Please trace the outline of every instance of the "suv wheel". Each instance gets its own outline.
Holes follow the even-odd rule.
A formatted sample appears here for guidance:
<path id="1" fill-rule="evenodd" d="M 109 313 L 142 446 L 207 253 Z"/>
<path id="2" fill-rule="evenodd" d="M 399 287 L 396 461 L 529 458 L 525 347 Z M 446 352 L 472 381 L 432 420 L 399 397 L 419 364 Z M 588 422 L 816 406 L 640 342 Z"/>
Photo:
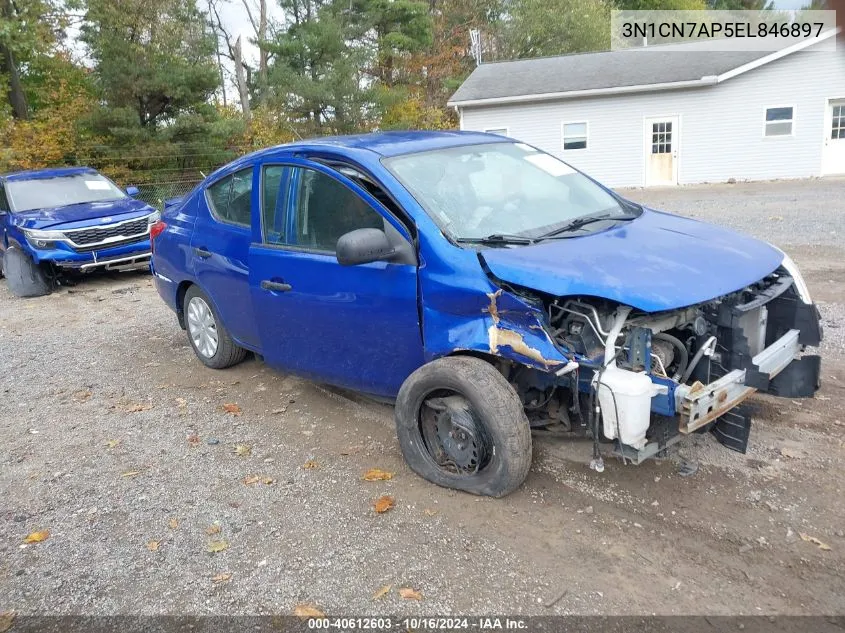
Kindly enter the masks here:
<path id="1" fill-rule="evenodd" d="M 476 494 L 499 497 L 509 494 L 521 485 L 528 473 L 532 457 L 532 443 L 529 423 L 517 394 L 501 373 L 484 360 L 473 357 L 449 357 L 436 360 L 419 368 L 402 385 L 397 399 L 395 413 L 397 432 L 403 454 L 412 470 L 435 484 Z"/>
<path id="2" fill-rule="evenodd" d="M 206 366 L 217 369 L 227 368 L 242 361 L 246 355 L 246 350 L 236 345 L 215 311 L 209 298 L 197 286 L 191 286 L 186 292 L 183 303 L 186 329 L 190 343 L 197 356 Z"/>
<path id="3" fill-rule="evenodd" d="M 46 295 L 51 292 L 51 286 L 40 266 L 33 261 L 20 247 L 10 245 L 5 251 L 3 255 L 2 270 L 10 290 L 16 297 L 37 297 Z"/>

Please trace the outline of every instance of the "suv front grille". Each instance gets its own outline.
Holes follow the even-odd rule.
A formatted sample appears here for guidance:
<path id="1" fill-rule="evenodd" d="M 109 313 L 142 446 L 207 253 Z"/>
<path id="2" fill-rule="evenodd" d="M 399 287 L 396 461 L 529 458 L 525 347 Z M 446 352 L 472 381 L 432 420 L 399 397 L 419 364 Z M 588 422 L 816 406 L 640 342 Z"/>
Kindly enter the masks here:
<path id="1" fill-rule="evenodd" d="M 149 232 L 149 221 L 147 216 L 131 221 L 83 229 L 65 231 L 65 236 L 80 250 L 92 250 L 91 246 L 98 246 L 105 241 L 110 240 L 103 246 L 109 246 L 134 241 L 141 238 Z M 114 238 L 128 238 L 124 240 L 118 240 Z"/>
<path id="2" fill-rule="evenodd" d="M 74 251 L 83 253 L 127 245 L 130 244 L 144 241 L 147 237 L 146 233 L 142 235 L 119 240 L 111 241 L 104 244 L 96 243 L 92 245 L 80 246 L 73 246 Z"/>

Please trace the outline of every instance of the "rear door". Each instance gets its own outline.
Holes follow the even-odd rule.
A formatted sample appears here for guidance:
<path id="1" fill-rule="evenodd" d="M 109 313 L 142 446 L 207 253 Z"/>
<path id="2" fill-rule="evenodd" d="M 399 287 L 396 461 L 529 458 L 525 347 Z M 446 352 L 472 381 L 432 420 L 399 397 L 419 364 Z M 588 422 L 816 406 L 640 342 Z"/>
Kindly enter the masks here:
<path id="1" fill-rule="evenodd" d="M 207 186 L 198 203 L 196 223 L 191 237 L 190 252 L 194 276 L 201 289 L 209 295 L 223 323 L 237 343 L 250 349 L 258 350 L 259 339 L 253 313 L 249 285 L 249 251 L 252 238 L 252 216 L 254 167 L 250 166 L 225 175 Z"/>
<path id="2" fill-rule="evenodd" d="M 395 239 L 410 240 L 407 229 L 362 187 L 328 167 L 308 161 L 292 159 L 284 164 L 264 164 L 261 170 L 261 225 L 249 254 L 250 288 L 264 356 L 269 364 L 317 380 L 381 396 L 395 396 L 404 379 L 424 361 L 417 305 L 417 268 L 415 260 L 398 263 L 377 262 L 355 266 L 340 266 L 334 250 L 338 237 L 357 228 L 381 228 Z"/>

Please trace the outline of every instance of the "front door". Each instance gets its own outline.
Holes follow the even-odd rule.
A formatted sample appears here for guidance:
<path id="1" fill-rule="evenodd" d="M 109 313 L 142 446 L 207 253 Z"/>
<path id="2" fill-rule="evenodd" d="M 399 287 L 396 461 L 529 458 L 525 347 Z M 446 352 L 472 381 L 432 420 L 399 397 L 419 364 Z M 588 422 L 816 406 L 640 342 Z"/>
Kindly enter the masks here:
<path id="1" fill-rule="evenodd" d="M 678 148 L 679 120 L 677 116 L 672 117 L 646 118 L 644 133 L 646 162 L 645 167 L 645 186 L 664 185 L 676 185 L 678 181 Z"/>
<path id="2" fill-rule="evenodd" d="M 824 141 L 822 163 L 822 175 L 845 173 L 845 99 L 830 100 L 827 107 L 826 126 L 826 132 Z"/>
<path id="3" fill-rule="evenodd" d="M 269 364 L 312 379 L 381 396 L 395 397 L 404 379 L 424 361 L 417 302 L 417 263 L 376 262 L 353 266 L 340 266 L 334 250 L 339 236 L 358 228 L 379 228 L 401 240 L 405 229 L 376 200 L 355 183 L 327 167 L 309 161 L 292 160 L 286 165 L 265 164 L 262 168 L 262 230 L 250 249 L 250 288 L 264 356 Z"/>

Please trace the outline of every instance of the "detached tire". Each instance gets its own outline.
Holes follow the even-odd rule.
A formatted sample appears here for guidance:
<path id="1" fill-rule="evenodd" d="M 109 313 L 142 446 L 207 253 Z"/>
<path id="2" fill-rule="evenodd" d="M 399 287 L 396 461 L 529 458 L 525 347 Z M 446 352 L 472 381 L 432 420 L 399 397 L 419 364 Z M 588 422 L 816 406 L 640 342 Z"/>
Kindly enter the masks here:
<path id="1" fill-rule="evenodd" d="M 9 246 L 5 251 L 3 257 L 2 271 L 7 280 L 8 287 L 15 296 L 23 298 L 44 296 L 50 294 L 51 286 L 40 267 L 24 252 L 18 246 Z"/>
<path id="2" fill-rule="evenodd" d="M 187 291 L 183 300 L 183 307 L 186 329 L 190 343 L 195 353 L 202 363 L 211 368 L 218 369 L 227 368 L 241 362 L 245 357 L 247 352 L 236 344 L 222 322 L 207 295 L 196 286 L 191 286 Z"/>
<path id="3" fill-rule="evenodd" d="M 502 497 L 516 490 L 527 476 L 532 461 L 532 442 L 529 424 L 518 396 L 500 372 L 486 361 L 473 357 L 448 357 L 433 361 L 417 369 L 403 384 L 398 395 L 395 410 L 397 434 L 404 457 L 411 469 L 422 477 L 438 485 L 484 496 Z"/>

